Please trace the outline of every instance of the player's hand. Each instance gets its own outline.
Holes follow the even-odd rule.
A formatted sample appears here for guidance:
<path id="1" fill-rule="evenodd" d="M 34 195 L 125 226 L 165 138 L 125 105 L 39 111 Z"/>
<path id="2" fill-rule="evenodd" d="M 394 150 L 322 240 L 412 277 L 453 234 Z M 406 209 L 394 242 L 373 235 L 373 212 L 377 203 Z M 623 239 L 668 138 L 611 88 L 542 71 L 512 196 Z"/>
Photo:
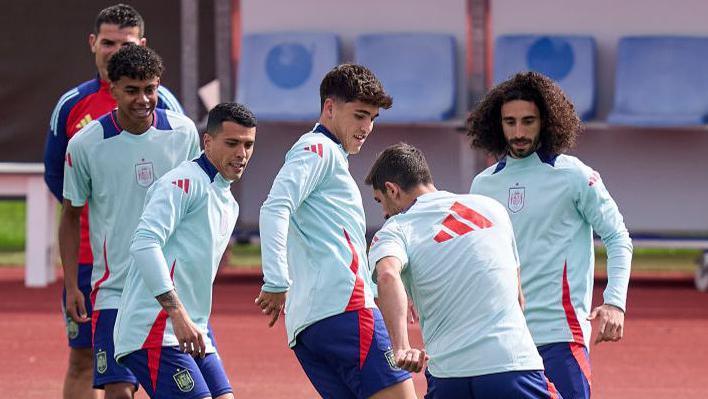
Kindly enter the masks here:
<path id="1" fill-rule="evenodd" d="M 190 354 L 194 357 L 204 358 L 206 354 L 206 345 L 202 334 L 195 324 L 191 320 L 185 309 L 181 306 L 169 316 L 172 322 L 175 335 L 179 343 L 179 348 L 181 352 Z"/>
<path id="2" fill-rule="evenodd" d="M 85 298 L 83 294 L 80 289 L 76 288 L 72 289 L 66 289 L 66 312 L 75 322 L 80 323 L 86 323 L 90 321 L 90 318 L 88 316 L 85 304 Z"/>
<path id="3" fill-rule="evenodd" d="M 409 348 L 407 349 L 401 349 L 395 350 L 395 361 L 397 366 L 404 370 L 412 372 L 419 372 L 424 369 L 429 359 L 429 357 L 425 351 L 413 348 Z"/>
<path id="4" fill-rule="evenodd" d="M 277 293 L 273 293 L 261 291 L 259 295 L 255 300 L 255 304 L 259 307 L 264 315 L 270 315 L 269 327 L 273 327 L 283 311 L 286 299 L 286 292 Z"/>
<path id="5" fill-rule="evenodd" d="M 604 304 L 593 309 L 589 316 L 588 315 L 587 320 L 599 319 L 599 326 L 597 335 L 595 340 L 595 344 L 605 341 L 610 342 L 616 342 L 623 338 L 624 313 L 621 309 L 613 305 Z"/>
<path id="6" fill-rule="evenodd" d="M 413 302 L 412 302 L 409 297 L 408 302 L 408 312 L 407 317 L 408 321 L 410 324 L 414 324 L 419 321 L 419 316 Z"/>

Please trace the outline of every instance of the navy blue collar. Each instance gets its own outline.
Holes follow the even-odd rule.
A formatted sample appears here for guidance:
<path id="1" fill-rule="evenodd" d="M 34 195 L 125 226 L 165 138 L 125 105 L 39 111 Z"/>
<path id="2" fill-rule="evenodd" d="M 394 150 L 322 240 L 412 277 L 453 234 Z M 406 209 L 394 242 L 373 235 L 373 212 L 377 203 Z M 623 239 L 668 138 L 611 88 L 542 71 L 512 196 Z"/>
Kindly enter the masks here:
<path id="1" fill-rule="evenodd" d="M 341 142 L 337 139 L 335 135 L 328 130 L 323 124 L 320 123 L 319 122 L 313 131 L 319 133 L 323 134 L 339 145 Z"/>
<path id="2" fill-rule="evenodd" d="M 547 153 L 543 151 L 539 150 L 538 149 L 537 154 L 538 155 L 540 160 L 544 163 L 546 163 L 552 166 L 555 166 L 555 162 L 559 154 Z"/>
<path id="3" fill-rule="evenodd" d="M 547 153 L 537 149 L 536 153 L 541 162 L 548 164 L 552 166 L 555 166 L 556 159 L 558 158 L 559 154 Z M 507 154 L 502 157 L 498 162 L 496 168 L 492 174 L 495 174 L 504 169 L 507 163 L 507 159 L 509 155 Z M 532 156 L 533 154 L 528 155 Z"/>
<path id="4" fill-rule="evenodd" d="M 204 151 L 201 156 L 194 160 L 202 169 L 209 177 L 211 182 L 214 182 L 215 177 L 218 171 L 212 163 L 208 159 Z"/>

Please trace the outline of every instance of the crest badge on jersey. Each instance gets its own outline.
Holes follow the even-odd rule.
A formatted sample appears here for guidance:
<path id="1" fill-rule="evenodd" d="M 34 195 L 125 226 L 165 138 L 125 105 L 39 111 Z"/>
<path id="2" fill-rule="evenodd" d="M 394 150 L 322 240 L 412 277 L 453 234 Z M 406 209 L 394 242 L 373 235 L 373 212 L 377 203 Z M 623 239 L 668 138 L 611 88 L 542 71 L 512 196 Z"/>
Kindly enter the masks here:
<path id="1" fill-rule="evenodd" d="M 185 392 L 189 392 L 193 389 L 195 384 L 193 379 L 191 375 L 187 369 L 176 372 L 173 376 L 175 382 L 180 391 Z"/>
<path id="2" fill-rule="evenodd" d="M 516 213 L 522 210 L 524 206 L 525 200 L 525 187 L 510 187 L 509 190 L 508 204 L 508 208 L 511 212 Z"/>
<path id="3" fill-rule="evenodd" d="M 152 162 L 142 162 L 135 165 L 136 175 L 136 179 L 139 186 L 147 188 L 151 186 L 155 179 L 154 167 Z"/>
<path id="4" fill-rule="evenodd" d="M 106 351 L 102 350 L 96 353 L 96 366 L 98 373 L 102 374 L 106 372 L 107 368 L 107 356 Z"/>

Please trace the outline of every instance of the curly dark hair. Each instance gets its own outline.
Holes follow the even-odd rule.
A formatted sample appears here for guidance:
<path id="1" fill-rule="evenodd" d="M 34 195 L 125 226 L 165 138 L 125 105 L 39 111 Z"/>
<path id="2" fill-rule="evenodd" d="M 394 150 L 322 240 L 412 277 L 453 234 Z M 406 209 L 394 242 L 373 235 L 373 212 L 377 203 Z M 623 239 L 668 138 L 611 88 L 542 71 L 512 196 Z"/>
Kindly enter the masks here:
<path id="1" fill-rule="evenodd" d="M 133 79 L 142 80 L 146 80 L 161 76 L 164 70 L 163 62 L 159 55 L 151 49 L 146 47 L 133 44 L 129 44 L 124 46 L 110 58 L 107 68 L 110 81 L 115 82 L 124 76 Z"/>
<path id="2" fill-rule="evenodd" d="M 517 74 L 510 79 L 494 87 L 470 114 L 467 120 L 467 134 L 472 140 L 472 146 L 484 149 L 490 153 L 499 156 L 506 154 L 508 148 L 501 124 L 501 109 L 503 104 L 515 100 L 533 101 L 539 109 L 541 121 L 540 144 L 542 153 L 555 155 L 563 153 L 574 146 L 576 138 L 582 130 L 582 124 L 572 103 L 558 85 L 549 78 L 537 72 L 525 72 Z"/>
<path id="3" fill-rule="evenodd" d="M 391 107 L 393 102 L 392 97 L 385 92 L 382 84 L 373 73 L 367 68 L 363 66 L 355 64 L 342 64 L 333 68 L 323 79 L 320 86 L 321 110 L 323 109 L 326 98 L 332 98 L 346 102 L 359 101 L 382 108 L 387 109 Z"/>
<path id="4" fill-rule="evenodd" d="M 205 131 L 213 137 L 217 135 L 221 130 L 223 122 L 233 122 L 239 125 L 249 128 L 256 127 L 257 123 L 255 115 L 245 106 L 241 104 L 230 102 L 217 104 L 208 114 L 207 131 Z"/>
<path id="5" fill-rule="evenodd" d="M 125 4 L 116 4 L 100 11 L 96 18 L 94 28 L 94 33 L 98 35 L 101 25 L 106 24 L 112 24 L 117 25 L 121 28 L 132 27 L 139 27 L 139 36 L 141 39 L 144 35 L 145 30 L 144 21 L 142 17 L 135 8 Z"/>

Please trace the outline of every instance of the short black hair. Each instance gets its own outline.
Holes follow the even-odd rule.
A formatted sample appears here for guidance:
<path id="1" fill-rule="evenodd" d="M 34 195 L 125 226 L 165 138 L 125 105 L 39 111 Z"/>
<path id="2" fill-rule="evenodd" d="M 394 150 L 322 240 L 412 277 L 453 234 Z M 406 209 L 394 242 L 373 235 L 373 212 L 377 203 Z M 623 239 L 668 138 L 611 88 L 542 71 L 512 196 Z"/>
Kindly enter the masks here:
<path id="1" fill-rule="evenodd" d="M 146 80 L 161 76 L 164 70 L 163 62 L 159 55 L 151 49 L 146 47 L 133 44 L 128 44 L 124 46 L 110 58 L 108 65 L 108 77 L 111 82 L 116 82 L 123 76 L 133 79 L 142 80 Z"/>
<path id="2" fill-rule="evenodd" d="M 221 130 L 223 122 L 233 122 L 248 128 L 256 127 L 257 123 L 255 115 L 244 105 L 232 102 L 225 102 L 217 105 L 208 113 L 207 130 L 207 134 L 213 137 L 217 135 Z"/>
<path id="3" fill-rule="evenodd" d="M 139 27 L 139 37 L 142 38 L 145 32 L 145 25 L 142 17 L 137 10 L 130 6 L 120 3 L 106 8 L 100 11 L 96 18 L 95 22 L 94 33 L 98 35 L 101 25 L 106 24 L 112 24 L 117 25 L 121 28 L 132 27 Z"/>
<path id="4" fill-rule="evenodd" d="M 427 185 L 433 182 L 429 167 L 423 154 L 420 150 L 413 146 L 406 143 L 400 143 L 387 147 L 378 157 L 365 180 L 365 184 L 373 186 L 375 190 L 385 192 L 385 183 L 389 182 L 397 184 L 403 191 L 407 191 L 419 185 Z"/>
<path id="5" fill-rule="evenodd" d="M 346 102 L 360 101 L 364 103 L 386 109 L 391 108 L 393 101 L 392 97 L 386 93 L 381 82 L 378 79 L 369 69 L 361 65 L 353 64 L 342 64 L 333 68 L 323 79 L 320 86 L 321 110 L 323 109 L 325 100 L 331 98 Z"/>

